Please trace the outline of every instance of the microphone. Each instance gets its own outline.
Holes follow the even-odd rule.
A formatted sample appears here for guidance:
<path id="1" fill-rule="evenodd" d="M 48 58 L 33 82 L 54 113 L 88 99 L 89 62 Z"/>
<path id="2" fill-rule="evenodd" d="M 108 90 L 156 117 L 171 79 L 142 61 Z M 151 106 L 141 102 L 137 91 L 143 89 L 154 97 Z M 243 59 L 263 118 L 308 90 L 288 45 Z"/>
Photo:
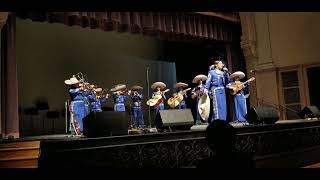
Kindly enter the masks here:
<path id="1" fill-rule="evenodd" d="M 228 72 L 228 70 L 225 66 L 222 70 L 226 72 Z"/>

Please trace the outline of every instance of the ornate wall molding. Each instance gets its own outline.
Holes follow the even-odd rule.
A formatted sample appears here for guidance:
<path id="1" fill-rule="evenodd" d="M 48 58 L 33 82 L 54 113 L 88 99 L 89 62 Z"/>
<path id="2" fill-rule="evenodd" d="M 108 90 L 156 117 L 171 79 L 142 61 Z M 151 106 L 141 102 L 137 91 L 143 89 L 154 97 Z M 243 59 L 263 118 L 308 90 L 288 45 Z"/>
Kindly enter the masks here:
<path id="1" fill-rule="evenodd" d="M 244 56 L 246 57 L 246 61 L 254 59 L 257 59 L 256 42 L 257 41 L 251 40 L 247 37 L 245 36 L 241 36 L 241 44 L 240 42 L 241 47 L 243 50 Z"/>
<path id="2" fill-rule="evenodd" d="M 257 58 L 256 43 L 256 31 L 254 18 L 254 14 L 251 12 L 240 12 L 239 15 L 240 15 L 242 31 L 241 42 L 241 48 L 242 48 L 244 52 L 244 56 L 247 58 Z"/>
<path id="3" fill-rule="evenodd" d="M 250 72 L 250 70 L 256 70 L 256 66 L 258 59 L 257 49 L 256 40 L 256 31 L 254 18 L 254 14 L 251 12 L 240 12 L 239 14 L 240 16 L 242 31 L 241 41 L 240 44 L 244 54 L 246 63 L 246 68 L 247 72 Z M 251 96 L 249 97 L 251 106 L 256 106 L 258 105 L 257 94 L 257 88 L 255 83 L 252 83 L 249 87 Z"/>

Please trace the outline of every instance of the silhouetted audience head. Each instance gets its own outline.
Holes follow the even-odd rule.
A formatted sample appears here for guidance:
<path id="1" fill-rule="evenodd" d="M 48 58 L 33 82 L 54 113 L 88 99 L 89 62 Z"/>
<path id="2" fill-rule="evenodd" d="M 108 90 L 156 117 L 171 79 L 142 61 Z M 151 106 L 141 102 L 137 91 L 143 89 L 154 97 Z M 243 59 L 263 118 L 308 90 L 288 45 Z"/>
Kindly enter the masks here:
<path id="1" fill-rule="evenodd" d="M 209 124 L 205 132 L 206 142 L 210 149 L 214 152 L 211 157 L 205 158 L 199 161 L 198 168 L 250 168 L 254 167 L 254 162 L 248 154 L 241 152 L 235 148 L 235 144 L 236 134 L 235 128 L 226 121 L 219 120 L 215 120 Z"/>
<path id="2" fill-rule="evenodd" d="M 228 122 L 221 120 L 214 120 L 213 122 L 209 124 L 206 130 L 205 135 L 207 144 L 212 150 L 214 149 L 217 151 L 225 151 L 232 150 L 230 149 L 234 148 L 235 142 L 235 130 Z"/>

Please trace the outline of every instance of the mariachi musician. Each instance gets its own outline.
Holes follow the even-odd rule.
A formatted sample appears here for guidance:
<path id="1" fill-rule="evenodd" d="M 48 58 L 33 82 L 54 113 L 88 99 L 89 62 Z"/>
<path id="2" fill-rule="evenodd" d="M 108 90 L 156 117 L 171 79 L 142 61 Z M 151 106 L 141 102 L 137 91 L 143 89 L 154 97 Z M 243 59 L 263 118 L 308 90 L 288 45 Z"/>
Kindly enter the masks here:
<path id="1" fill-rule="evenodd" d="M 158 114 L 160 110 L 164 110 L 164 102 L 166 99 L 165 93 L 169 91 L 169 89 L 163 90 L 167 87 L 166 86 L 163 82 L 154 82 L 151 87 L 154 91 L 152 94 L 152 99 L 151 99 L 147 101 L 147 105 L 152 106 L 155 111 L 156 116 Z"/>
<path id="2" fill-rule="evenodd" d="M 207 117 L 201 115 L 199 111 L 199 105 L 198 103 L 201 98 L 205 95 L 205 91 L 203 86 L 203 82 L 207 80 L 207 76 L 200 74 L 201 75 L 197 75 L 193 80 L 192 83 L 198 83 L 198 85 L 194 88 L 192 89 L 191 94 L 191 98 L 197 100 L 196 105 L 196 120 L 195 125 L 199 125 L 201 124 L 201 120 L 202 118 L 205 122 L 206 121 L 209 115 L 210 109 L 210 107 L 206 107 L 208 112 L 206 113 L 207 115 Z M 210 104 L 203 104 L 205 105 L 210 106 Z M 210 98 L 209 101 L 206 101 L 210 103 Z"/>
<path id="3" fill-rule="evenodd" d="M 243 72 L 239 71 L 237 71 L 230 75 L 230 78 L 231 82 L 226 86 L 229 90 L 231 95 L 233 95 L 233 103 L 234 121 L 239 123 L 243 123 L 246 122 L 246 118 L 245 117 L 247 113 L 247 109 L 246 100 L 244 93 L 244 91 L 247 91 L 249 83 L 255 80 L 255 78 L 254 77 L 243 83 L 239 81 L 245 77 L 245 75 Z"/>
<path id="4" fill-rule="evenodd" d="M 114 92 L 112 94 L 112 95 L 114 99 L 114 111 L 121 112 L 125 112 L 125 102 L 129 99 L 127 95 L 126 94 L 126 89 L 127 91 L 126 85 L 122 84 L 117 84 L 119 85 L 115 85 L 110 91 Z"/>
<path id="5" fill-rule="evenodd" d="M 69 107 L 70 115 L 70 121 L 69 130 L 70 130 L 72 134 L 78 135 L 82 135 L 83 131 L 83 119 L 89 112 L 87 102 L 87 97 L 89 93 L 89 92 L 85 90 L 85 89 L 79 80 L 74 76 L 69 79 L 64 81 L 66 85 L 69 85 L 69 93 L 71 100 Z"/>
<path id="6" fill-rule="evenodd" d="M 140 86 L 136 85 L 131 87 L 128 94 L 130 95 L 133 103 L 132 109 L 133 111 L 134 124 L 134 128 L 139 128 L 137 127 L 144 128 L 144 124 L 143 113 L 142 104 L 143 96 L 141 92 L 138 92 L 143 90 L 144 89 Z M 138 120 L 139 118 L 139 122 Z"/>
<path id="7" fill-rule="evenodd" d="M 85 116 L 87 116 L 91 111 L 91 104 L 90 106 L 92 100 L 90 94 L 91 96 L 92 92 L 90 85 L 91 86 L 88 82 L 80 82 L 79 85 L 82 90 L 83 91 L 84 91 L 83 95 L 84 99 L 86 112 L 85 111 Z"/>
<path id="8" fill-rule="evenodd" d="M 188 84 L 180 82 L 177 83 L 173 86 L 178 89 L 178 92 L 173 94 L 174 98 L 178 98 L 181 99 L 181 100 L 178 105 L 178 106 L 174 107 L 177 109 L 186 109 L 186 104 L 187 96 L 186 92 L 192 88 L 184 89 L 184 88 L 188 87 Z M 180 96 L 181 98 L 178 97 Z"/>
<path id="9" fill-rule="evenodd" d="M 213 59 L 214 60 L 215 60 L 213 65 L 210 69 L 208 73 L 208 78 L 204 86 L 206 90 L 207 91 L 208 91 L 211 97 L 212 101 L 212 108 L 213 115 L 211 121 L 216 120 L 226 120 L 227 116 L 227 111 L 226 98 L 225 87 L 229 82 L 229 74 L 227 68 L 225 68 L 223 63 L 221 60 Z"/>
<path id="10" fill-rule="evenodd" d="M 91 102 L 91 111 L 94 112 L 102 112 L 101 104 L 103 103 L 107 103 L 107 102 L 109 95 L 110 94 L 105 94 L 101 87 L 97 87 L 93 85 L 91 85 L 92 90 L 91 91 L 90 98 L 89 98 Z"/>

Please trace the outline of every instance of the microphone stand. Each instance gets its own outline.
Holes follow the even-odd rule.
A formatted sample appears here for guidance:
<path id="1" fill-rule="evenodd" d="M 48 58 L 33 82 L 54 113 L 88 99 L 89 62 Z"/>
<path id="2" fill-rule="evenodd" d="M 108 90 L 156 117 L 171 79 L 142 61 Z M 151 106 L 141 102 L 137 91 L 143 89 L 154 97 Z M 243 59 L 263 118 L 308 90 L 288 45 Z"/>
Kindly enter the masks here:
<path id="1" fill-rule="evenodd" d="M 297 114 L 300 112 L 297 111 L 287 107 L 280 104 L 276 104 L 265 100 L 263 99 L 257 98 L 259 103 L 260 100 L 261 104 L 263 104 L 270 105 L 277 109 L 278 111 L 281 107 L 282 111 L 284 108 L 284 110 L 288 110 Z"/>
<path id="2" fill-rule="evenodd" d="M 130 128 L 131 130 L 133 126 L 132 123 L 132 114 L 133 108 L 132 110 L 131 100 L 129 103 L 129 109 L 130 123 Z M 131 98 L 130 94 L 129 97 L 130 98 Z"/>
<path id="3" fill-rule="evenodd" d="M 66 100 L 65 103 L 65 125 L 66 129 L 65 127 L 65 133 L 68 134 L 68 100 Z"/>
<path id="4" fill-rule="evenodd" d="M 132 108 L 131 102 L 129 99 L 129 109 L 130 123 L 130 128 L 131 130 L 133 126 L 132 123 L 132 113 L 133 109 Z M 128 94 L 128 99 L 129 97 L 132 101 L 132 98 L 130 94 Z"/>
<path id="5" fill-rule="evenodd" d="M 147 87 L 148 91 L 147 94 L 148 92 L 148 97 L 150 97 L 150 91 L 149 86 L 150 88 L 149 73 L 149 67 L 147 67 L 146 75 L 147 77 Z M 148 114 L 149 124 L 149 128 L 152 128 L 151 119 L 151 109 L 149 105 L 148 107 Z"/>

